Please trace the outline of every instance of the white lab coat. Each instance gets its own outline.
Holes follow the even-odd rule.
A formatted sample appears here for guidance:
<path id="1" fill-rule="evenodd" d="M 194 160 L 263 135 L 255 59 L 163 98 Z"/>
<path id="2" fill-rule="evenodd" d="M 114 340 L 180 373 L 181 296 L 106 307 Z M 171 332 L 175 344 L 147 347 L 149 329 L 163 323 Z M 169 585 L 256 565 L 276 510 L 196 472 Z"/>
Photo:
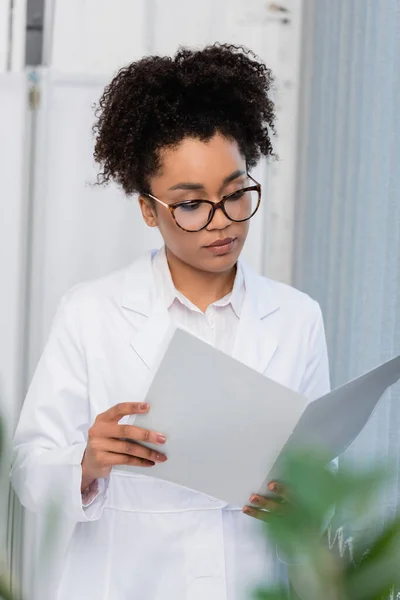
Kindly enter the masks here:
<path id="1" fill-rule="evenodd" d="M 86 444 L 88 430 L 97 415 L 119 402 L 142 400 L 147 376 L 169 322 L 169 316 L 155 290 L 150 254 L 126 268 L 99 280 L 78 286 L 68 293 L 61 303 L 47 344 L 31 384 L 15 435 L 12 474 L 13 485 L 24 506 L 31 511 L 43 512 L 51 500 L 60 502 L 64 517 L 71 525 L 72 534 L 62 562 L 58 566 L 55 586 L 49 597 L 54 600 L 247 600 L 254 586 L 277 575 L 279 568 L 275 549 L 266 547 L 260 522 L 243 515 L 240 510 L 208 496 L 151 477 L 147 469 L 142 476 L 115 469 L 107 480 L 101 480 L 100 493 L 90 506 L 83 508 L 80 495 L 81 461 Z M 288 286 L 261 277 L 243 264 L 246 292 L 233 357 L 312 399 L 329 391 L 328 363 L 323 323 L 319 305 L 306 295 Z"/>

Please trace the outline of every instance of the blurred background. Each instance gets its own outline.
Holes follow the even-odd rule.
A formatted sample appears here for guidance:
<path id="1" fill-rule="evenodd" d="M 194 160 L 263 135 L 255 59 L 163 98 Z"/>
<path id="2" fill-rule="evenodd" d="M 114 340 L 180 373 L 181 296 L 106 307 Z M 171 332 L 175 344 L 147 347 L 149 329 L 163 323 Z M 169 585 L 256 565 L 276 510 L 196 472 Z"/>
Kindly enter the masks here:
<path id="1" fill-rule="evenodd" d="M 258 271 L 306 291 L 321 303 L 325 318 L 333 388 L 400 353 L 400 0 L 208 0 L 0 0 L 0 405 L 12 433 L 30 379 L 44 344 L 58 302 L 63 293 L 77 282 L 99 276 L 131 262 L 137 256 L 160 243 L 157 234 L 142 224 L 135 197 L 127 200 L 117 187 L 93 188 L 96 172 L 92 157 L 93 106 L 118 68 L 149 53 L 173 54 L 179 45 L 200 46 L 217 41 L 242 44 L 254 50 L 276 75 L 274 94 L 278 118 L 275 148 L 280 160 L 258 166 L 255 176 L 263 183 L 263 203 L 245 250 L 245 258 Z M 400 504 L 400 386 L 395 386 L 385 397 L 367 427 L 340 461 L 369 464 L 377 460 L 395 467 L 395 476 L 382 492 L 380 509 L 383 522 Z M 14 575 L 28 587 L 31 579 L 29 556 L 34 550 L 36 525 L 32 517 L 25 517 L 12 494 L 1 490 L 0 548 L 6 548 Z M 349 524 L 345 535 L 355 535 L 358 528 L 369 524 Z"/>

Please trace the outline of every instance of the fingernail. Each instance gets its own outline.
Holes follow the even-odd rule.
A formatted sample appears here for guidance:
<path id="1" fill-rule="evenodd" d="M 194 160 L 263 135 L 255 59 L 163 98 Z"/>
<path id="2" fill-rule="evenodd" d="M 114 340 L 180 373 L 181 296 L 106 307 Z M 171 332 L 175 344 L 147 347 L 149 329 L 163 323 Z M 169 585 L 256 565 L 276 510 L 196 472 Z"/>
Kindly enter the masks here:
<path id="1" fill-rule="evenodd" d="M 160 444 L 164 444 L 166 441 L 166 437 L 164 435 L 158 434 L 156 436 L 156 442 Z"/>
<path id="2" fill-rule="evenodd" d="M 268 486 L 269 490 L 273 492 L 277 492 L 278 488 L 277 484 L 273 483 L 270 483 Z"/>
<path id="3" fill-rule="evenodd" d="M 243 513 L 247 515 L 251 515 L 252 512 L 250 508 L 249 507 L 245 507 L 243 510 Z"/>
<path id="4" fill-rule="evenodd" d="M 252 504 L 256 505 L 260 503 L 260 501 L 259 497 L 255 496 L 252 496 L 250 499 L 252 503 Z"/>
<path id="5" fill-rule="evenodd" d="M 147 410 L 149 406 L 149 404 L 147 403 L 144 403 L 140 404 L 140 409 L 143 410 Z"/>
<path id="6" fill-rule="evenodd" d="M 168 459 L 167 458 L 166 456 L 159 453 L 157 453 L 156 456 L 156 460 L 159 462 L 164 462 Z"/>

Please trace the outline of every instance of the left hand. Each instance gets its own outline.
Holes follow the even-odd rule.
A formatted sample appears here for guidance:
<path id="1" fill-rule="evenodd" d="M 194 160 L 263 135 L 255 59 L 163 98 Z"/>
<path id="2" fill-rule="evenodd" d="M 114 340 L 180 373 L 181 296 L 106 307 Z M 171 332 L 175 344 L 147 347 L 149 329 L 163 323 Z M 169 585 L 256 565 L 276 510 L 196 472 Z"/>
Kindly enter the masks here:
<path id="1" fill-rule="evenodd" d="M 245 506 L 242 512 L 249 516 L 265 521 L 267 521 L 271 513 L 285 514 L 290 506 L 288 499 L 287 489 L 280 483 L 273 481 L 268 484 L 268 489 L 276 495 L 276 498 L 266 498 L 256 494 L 252 495 L 250 499 L 251 506 Z"/>

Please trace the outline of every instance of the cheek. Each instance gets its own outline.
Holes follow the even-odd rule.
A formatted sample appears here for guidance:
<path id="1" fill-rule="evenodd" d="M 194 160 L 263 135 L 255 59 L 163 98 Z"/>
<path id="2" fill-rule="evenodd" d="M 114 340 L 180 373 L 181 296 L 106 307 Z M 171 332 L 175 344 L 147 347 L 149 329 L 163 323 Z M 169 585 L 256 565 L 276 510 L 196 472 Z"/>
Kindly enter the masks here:
<path id="1" fill-rule="evenodd" d="M 249 221 L 241 223 L 236 223 L 232 225 L 231 229 L 227 231 L 227 235 L 238 238 L 240 250 L 242 248 L 246 240 L 249 231 L 250 223 Z"/>
<path id="2" fill-rule="evenodd" d="M 175 253 L 181 249 L 181 252 L 190 250 L 191 247 L 195 248 L 197 235 L 185 232 L 177 226 L 173 218 L 168 214 L 166 215 L 158 215 L 157 224 L 160 232 L 166 245 Z"/>
<path id="3" fill-rule="evenodd" d="M 245 240 L 249 231 L 250 225 L 251 225 L 251 221 L 247 221 L 243 223 L 242 222 L 241 227 L 240 234 L 243 239 L 243 244 Z"/>

